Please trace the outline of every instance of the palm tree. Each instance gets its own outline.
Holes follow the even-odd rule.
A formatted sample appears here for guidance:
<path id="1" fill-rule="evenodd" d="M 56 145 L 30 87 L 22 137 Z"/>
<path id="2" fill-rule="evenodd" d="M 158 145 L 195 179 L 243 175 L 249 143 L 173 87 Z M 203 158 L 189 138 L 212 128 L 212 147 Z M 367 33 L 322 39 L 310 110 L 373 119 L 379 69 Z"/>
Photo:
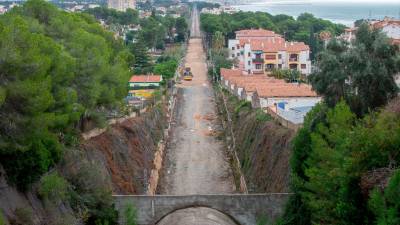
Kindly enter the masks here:
<path id="1" fill-rule="evenodd" d="M 218 50 L 220 50 L 224 48 L 225 44 L 225 38 L 222 32 L 218 31 L 213 35 L 212 41 L 213 39 L 212 45 L 213 49 Z"/>

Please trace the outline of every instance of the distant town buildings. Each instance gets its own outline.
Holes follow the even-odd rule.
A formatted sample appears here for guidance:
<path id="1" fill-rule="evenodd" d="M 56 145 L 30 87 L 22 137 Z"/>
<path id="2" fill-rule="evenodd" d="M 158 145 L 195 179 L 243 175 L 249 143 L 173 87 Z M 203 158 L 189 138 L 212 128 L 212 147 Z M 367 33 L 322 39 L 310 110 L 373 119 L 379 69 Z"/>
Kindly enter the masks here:
<path id="1" fill-rule="evenodd" d="M 232 14 L 238 12 L 237 9 L 230 6 L 221 6 L 218 8 L 203 8 L 201 12 L 202 13 L 210 14 L 219 15 L 222 13 Z"/>
<path id="2" fill-rule="evenodd" d="M 135 9 L 136 7 L 136 0 L 108 0 L 108 7 L 111 8 L 115 9 L 119 11 L 126 11 L 128 9 Z"/>
<path id="3" fill-rule="evenodd" d="M 0 5 L 0 14 L 3 14 L 15 7 L 20 5 L 16 3 L 12 3 L 10 4 Z"/>
<path id="4" fill-rule="evenodd" d="M 367 21 L 371 29 L 379 29 L 387 35 L 390 39 L 392 44 L 395 44 L 400 46 L 400 19 L 390 18 L 391 17 L 386 17 L 382 20 L 369 20 Z M 357 27 L 352 27 L 354 28 L 346 28 L 344 33 L 337 38 L 343 40 L 351 44 L 355 39 L 356 37 Z"/>
<path id="5" fill-rule="evenodd" d="M 297 70 L 305 75 L 311 74 L 311 69 L 310 50 L 309 46 L 302 42 L 288 42 L 280 35 L 268 30 L 260 29 L 251 30 L 241 30 L 236 32 L 236 38 L 228 41 L 229 55 L 229 59 L 236 59 L 238 63 L 237 67 L 241 70 L 245 71 L 249 74 L 260 74 L 269 73 L 275 69 L 288 69 Z"/>

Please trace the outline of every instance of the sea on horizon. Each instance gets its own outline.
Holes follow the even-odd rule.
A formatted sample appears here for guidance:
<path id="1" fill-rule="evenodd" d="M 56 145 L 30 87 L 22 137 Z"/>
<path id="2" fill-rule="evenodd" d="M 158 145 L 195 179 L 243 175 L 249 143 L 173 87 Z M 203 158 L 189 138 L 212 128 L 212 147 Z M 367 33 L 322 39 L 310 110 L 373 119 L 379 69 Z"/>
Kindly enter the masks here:
<path id="1" fill-rule="evenodd" d="M 363 3 L 349 2 L 323 2 L 301 1 L 283 1 L 279 0 L 277 1 L 272 1 L 242 4 L 238 5 L 233 5 L 233 7 L 243 11 L 258 11 L 267 12 L 273 15 L 281 14 L 285 14 L 296 17 L 305 12 L 311 13 L 316 17 L 329 20 L 336 23 L 340 23 L 352 28 L 354 21 L 361 19 L 382 19 L 386 16 L 400 19 L 400 0 L 398 3 L 392 2 L 382 2 L 378 3 L 370 2 Z"/>

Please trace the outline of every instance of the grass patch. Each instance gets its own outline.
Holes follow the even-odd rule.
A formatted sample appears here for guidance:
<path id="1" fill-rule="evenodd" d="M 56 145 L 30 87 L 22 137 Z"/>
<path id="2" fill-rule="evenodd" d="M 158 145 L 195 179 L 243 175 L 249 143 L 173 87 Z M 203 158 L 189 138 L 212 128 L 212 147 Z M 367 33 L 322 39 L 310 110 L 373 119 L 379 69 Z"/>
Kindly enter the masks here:
<path id="1" fill-rule="evenodd" d="M 57 172 L 56 172 L 48 174 L 41 179 L 39 188 L 38 192 L 41 197 L 52 202 L 59 202 L 64 200 L 67 198 L 69 185 L 68 183 L 63 177 L 59 176 Z"/>
<path id="2" fill-rule="evenodd" d="M 256 112 L 256 120 L 260 122 L 266 122 L 271 120 L 272 119 L 270 115 L 266 113 L 262 110 L 261 109 L 257 109 Z"/>

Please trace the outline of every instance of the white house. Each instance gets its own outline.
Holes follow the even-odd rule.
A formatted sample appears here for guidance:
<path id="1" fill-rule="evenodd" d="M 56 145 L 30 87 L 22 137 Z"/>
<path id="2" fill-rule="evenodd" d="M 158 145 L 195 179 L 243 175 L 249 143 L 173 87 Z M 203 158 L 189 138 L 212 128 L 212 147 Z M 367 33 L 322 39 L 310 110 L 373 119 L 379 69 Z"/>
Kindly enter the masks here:
<path id="1" fill-rule="evenodd" d="M 288 108 L 288 109 L 292 108 L 308 106 L 313 106 L 323 99 L 313 91 L 309 85 L 301 84 L 296 84 L 290 83 L 288 84 L 260 86 L 256 86 L 256 92 L 257 93 L 253 94 L 252 105 L 262 108 L 266 108 L 275 106 L 280 105 L 282 109 Z"/>

